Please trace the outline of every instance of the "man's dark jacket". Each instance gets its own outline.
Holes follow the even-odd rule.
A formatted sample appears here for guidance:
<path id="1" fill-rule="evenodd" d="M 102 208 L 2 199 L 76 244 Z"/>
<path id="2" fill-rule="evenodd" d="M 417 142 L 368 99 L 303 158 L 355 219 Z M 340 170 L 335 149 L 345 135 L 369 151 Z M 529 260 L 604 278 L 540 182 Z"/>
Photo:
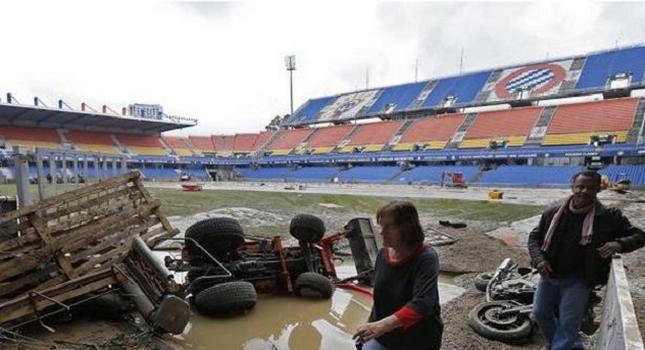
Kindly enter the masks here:
<path id="1" fill-rule="evenodd" d="M 584 278 L 589 287 L 607 283 L 610 266 L 610 258 L 602 258 L 596 250 L 607 242 L 615 241 L 620 243 L 622 252 L 627 253 L 645 246 L 645 232 L 633 226 L 620 210 L 613 208 L 608 208 L 599 203 L 596 204 L 592 240 L 585 248 Z M 549 261 L 553 265 L 555 247 L 559 244 L 561 236 L 556 229 L 546 253 L 542 251 L 542 245 L 552 219 L 562 204 L 559 204 L 544 211 L 542 215 L 538 226 L 529 233 L 528 247 L 532 266 L 536 268 L 543 261 Z"/>

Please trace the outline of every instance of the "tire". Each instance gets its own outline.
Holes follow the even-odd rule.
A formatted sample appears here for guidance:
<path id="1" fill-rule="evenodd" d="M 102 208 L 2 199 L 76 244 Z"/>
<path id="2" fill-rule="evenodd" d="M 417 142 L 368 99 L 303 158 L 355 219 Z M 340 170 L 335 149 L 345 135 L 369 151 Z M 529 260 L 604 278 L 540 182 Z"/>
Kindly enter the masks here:
<path id="1" fill-rule="evenodd" d="M 200 245 L 209 253 L 215 256 L 233 251 L 244 243 L 244 232 L 238 221 L 232 218 L 221 217 L 211 218 L 200 221 L 194 224 L 187 229 L 185 233 L 185 237 L 194 240 Z M 186 246 L 189 256 L 194 257 L 204 257 L 203 251 L 190 240 L 186 240 Z"/>
<path id="2" fill-rule="evenodd" d="M 309 242 L 316 242 L 323 238 L 325 231 L 325 226 L 323 221 L 319 218 L 313 215 L 305 214 L 298 214 L 290 221 L 290 233 L 292 236 L 300 241 Z"/>
<path id="3" fill-rule="evenodd" d="M 521 314 L 512 315 L 505 318 L 495 318 L 495 310 L 499 310 L 510 307 L 514 307 L 517 305 L 502 301 L 494 301 L 479 304 L 473 308 L 469 314 L 468 324 L 475 332 L 484 337 L 489 339 L 512 342 L 526 338 L 531 334 L 532 326 L 531 321 L 527 315 Z"/>
<path id="4" fill-rule="evenodd" d="M 490 271 L 492 272 L 487 272 L 481 273 L 475 276 L 474 283 L 475 288 L 479 291 L 484 292 L 486 292 L 486 289 L 489 282 L 492 278 L 494 274 L 494 272 Z"/>
<path id="5" fill-rule="evenodd" d="M 206 289 L 198 293 L 194 299 L 194 305 L 201 314 L 208 316 L 214 316 L 220 314 L 227 314 L 241 312 L 253 308 L 257 300 L 257 294 L 254 287 L 251 283 L 244 281 L 235 281 L 215 285 Z"/>
<path id="6" fill-rule="evenodd" d="M 331 281 L 326 277 L 318 273 L 312 272 L 304 272 L 297 277 L 295 284 L 295 291 L 298 296 L 308 296 L 326 299 L 331 297 L 333 293 L 333 286 Z"/>

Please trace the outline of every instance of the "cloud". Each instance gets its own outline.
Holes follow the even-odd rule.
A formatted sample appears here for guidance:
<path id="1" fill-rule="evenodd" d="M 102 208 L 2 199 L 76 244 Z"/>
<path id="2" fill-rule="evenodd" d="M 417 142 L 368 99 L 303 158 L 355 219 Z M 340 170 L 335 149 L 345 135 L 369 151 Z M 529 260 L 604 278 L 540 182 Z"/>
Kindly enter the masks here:
<path id="1" fill-rule="evenodd" d="M 282 59 L 287 54 L 296 54 L 297 69 L 294 75 L 294 104 L 296 108 L 308 99 L 364 88 L 368 69 L 370 88 L 414 81 L 415 60 L 419 61 L 419 80 L 458 74 L 460 53 L 464 49 L 464 71 L 478 70 L 613 47 L 617 38 L 622 45 L 645 41 L 645 27 L 641 19 L 645 4 L 544 2 L 500 3 L 432 3 L 322 2 L 278 2 L 260 1 L 230 3 L 80 2 L 6 3 L 0 13 L 0 28 L 5 48 L 0 58 L 0 93 L 11 91 L 24 103 L 37 95 L 52 104 L 61 97 L 74 106 L 87 102 L 97 107 L 106 104 L 117 110 L 131 102 L 160 103 L 170 113 L 198 118 L 200 126 L 178 132 L 196 134 L 250 132 L 260 131 L 275 115 L 289 112 L 289 78 Z"/>

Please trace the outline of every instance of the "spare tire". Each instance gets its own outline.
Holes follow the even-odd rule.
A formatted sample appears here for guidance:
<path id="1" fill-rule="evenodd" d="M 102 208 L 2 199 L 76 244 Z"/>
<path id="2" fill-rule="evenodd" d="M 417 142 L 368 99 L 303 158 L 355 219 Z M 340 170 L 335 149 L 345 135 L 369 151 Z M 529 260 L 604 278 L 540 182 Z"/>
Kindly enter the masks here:
<path id="1" fill-rule="evenodd" d="M 328 278 L 318 273 L 312 272 L 304 272 L 297 277 L 295 284 L 295 293 L 300 296 L 317 297 L 325 299 L 330 298 L 333 293 L 333 284 Z"/>
<path id="2" fill-rule="evenodd" d="M 323 238 L 325 231 L 325 226 L 323 221 L 319 218 L 313 215 L 307 214 L 298 214 L 290 221 L 290 233 L 292 236 L 300 241 L 309 242 L 316 242 Z"/>
<path id="3" fill-rule="evenodd" d="M 468 324 L 478 334 L 489 339 L 512 342 L 528 337 L 532 330 L 532 323 L 528 315 L 519 313 L 502 316 L 498 315 L 498 312 L 518 306 L 504 301 L 495 301 L 491 302 L 484 302 L 474 307 L 469 314 Z"/>
<path id="4" fill-rule="evenodd" d="M 215 256 L 235 250 L 244 243 L 244 230 L 236 219 L 225 217 L 217 217 L 199 221 L 188 228 L 185 233 L 185 237 L 192 240 L 186 240 L 186 246 L 189 256 L 194 257 L 200 257 L 204 256 L 203 252 L 198 246 L 194 244 L 193 240 L 199 244 L 209 253 Z"/>
<path id="5" fill-rule="evenodd" d="M 486 292 L 487 286 L 489 282 L 492 278 L 495 272 L 493 271 L 489 271 L 491 272 L 487 272 L 481 273 L 475 276 L 474 281 L 475 288 L 479 291 L 484 292 Z"/>
<path id="6" fill-rule="evenodd" d="M 212 316 L 220 314 L 227 314 L 245 311 L 255 306 L 257 299 L 257 293 L 252 283 L 244 281 L 235 281 L 233 282 L 221 283 L 205 289 L 198 293 L 194 299 L 194 304 L 200 313 L 207 316 Z"/>

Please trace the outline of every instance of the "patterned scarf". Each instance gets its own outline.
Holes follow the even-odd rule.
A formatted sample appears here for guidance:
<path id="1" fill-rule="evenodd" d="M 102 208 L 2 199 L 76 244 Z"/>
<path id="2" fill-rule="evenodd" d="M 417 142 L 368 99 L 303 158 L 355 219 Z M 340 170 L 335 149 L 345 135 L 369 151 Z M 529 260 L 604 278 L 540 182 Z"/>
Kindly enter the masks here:
<path id="1" fill-rule="evenodd" d="M 564 210 L 568 207 L 571 212 L 575 214 L 586 214 L 583 222 L 582 233 L 579 243 L 581 245 L 587 245 L 591 240 L 593 229 L 593 225 L 597 200 L 582 208 L 574 208 L 572 199 L 574 197 L 570 195 L 560 207 L 552 219 L 544 240 L 541 250 L 546 252 L 549 246 L 556 229 L 561 219 Z"/>

